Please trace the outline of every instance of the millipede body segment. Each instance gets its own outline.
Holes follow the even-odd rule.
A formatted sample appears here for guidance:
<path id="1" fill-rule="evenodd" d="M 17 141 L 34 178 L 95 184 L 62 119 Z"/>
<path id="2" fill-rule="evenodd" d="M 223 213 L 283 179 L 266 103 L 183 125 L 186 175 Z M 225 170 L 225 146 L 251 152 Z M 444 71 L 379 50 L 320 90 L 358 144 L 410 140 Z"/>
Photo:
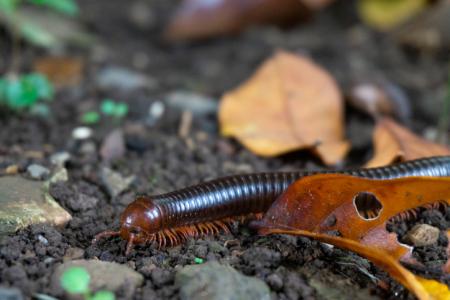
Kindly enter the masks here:
<path id="1" fill-rule="evenodd" d="M 128 241 L 127 254 L 131 250 L 134 244 L 150 243 L 155 242 L 161 247 L 169 245 L 174 245 L 185 240 L 190 237 L 195 237 L 211 233 L 216 233 L 221 230 L 228 231 L 227 223 L 235 217 L 264 213 L 278 196 L 283 192 L 295 181 L 305 176 L 328 173 L 328 174 L 337 173 L 372 179 L 391 179 L 403 177 L 421 176 L 445 177 L 450 176 L 450 156 L 442 156 L 415 160 L 383 167 L 364 169 L 354 169 L 338 171 L 323 170 L 319 171 L 301 171 L 270 173 L 259 173 L 230 176 L 206 182 L 164 194 L 153 196 L 140 196 L 125 209 L 121 216 L 119 231 L 106 231 L 99 234 L 95 237 L 94 242 L 101 238 L 111 236 L 119 236 Z"/>

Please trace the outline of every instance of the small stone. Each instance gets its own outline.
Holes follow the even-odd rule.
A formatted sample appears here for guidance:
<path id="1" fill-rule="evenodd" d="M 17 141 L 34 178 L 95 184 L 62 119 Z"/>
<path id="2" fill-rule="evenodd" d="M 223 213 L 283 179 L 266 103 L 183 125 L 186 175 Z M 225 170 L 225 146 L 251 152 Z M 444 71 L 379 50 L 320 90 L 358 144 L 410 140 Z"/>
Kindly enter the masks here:
<path id="1" fill-rule="evenodd" d="M 17 165 L 12 165 L 8 166 L 5 170 L 6 174 L 10 175 L 14 175 L 18 173 L 19 169 L 19 166 Z"/>
<path id="2" fill-rule="evenodd" d="M 169 106 L 176 108 L 182 111 L 189 111 L 195 116 L 202 116 L 210 114 L 216 114 L 218 107 L 218 103 L 214 99 L 190 92 L 184 91 L 177 91 L 167 95 L 167 102 Z"/>
<path id="3" fill-rule="evenodd" d="M 15 288 L 10 288 L 0 287 L 0 299 L 5 300 L 20 300 L 24 299 L 22 294 L 21 291 Z"/>
<path id="4" fill-rule="evenodd" d="M 79 152 L 85 155 L 90 155 L 96 153 L 97 149 L 97 147 L 95 143 L 91 141 L 87 142 L 84 142 L 81 146 Z"/>
<path id="5" fill-rule="evenodd" d="M 267 285 L 259 279 L 243 275 L 231 267 L 214 262 L 209 262 L 201 265 L 192 265 L 186 266 L 177 271 L 175 278 L 175 284 L 180 290 L 180 298 L 184 300 L 195 299 L 210 299 L 214 300 L 237 299 L 271 299 L 270 295 L 270 291 Z"/>
<path id="6" fill-rule="evenodd" d="M 50 160 L 52 164 L 58 167 L 64 167 L 66 163 L 67 162 L 69 161 L 71 157 L 70 153 L 64 151 L 62 152 L 58 152 L 51 155 Z"/>
<path id="7" fill-rule="evenodd" d="M 52 277 L 52 287 L 60 290 L 60 278 L 62 273 L 70 267 L 80 267 L 85 268 L 90 275 L 91 280 L 89 285 L 90 290 L 94 290 L 104 289 L 113 292 L 121 291 L 120 292 L 124 299 L 130 299 L 137 287 L 143 284 L 143 276 L 128 267 L 127 266 L 112 262 L 106 262 L 98 260 L 74 260 L 65 262 L 57 267 Z"/>
<path id="8" fill-rule="evenodd" d="M 85 252 L 83 249 L 75 247 L 72 247 L 67 249 L 63 258 L 64 262 L 83 258 Z"/>
<path id="9" fill-rule="evenodd" d="M 160 101 L 156 101 L 152 103 L 149 108 L 148 115 L 145 122 L 147 125 L 152 126 L 163 116 L 165 109 L 165 108 L 164 104 Z"/>
<path id="10" fill-rule="evenodd" d="M 283 281 L 279 274 L 274 273 L 270 275 L 269 275 L 266 280 L 267 282 L 273 290 L 278 291 L 282 289 L 283 285 Z"/>
<path id="11" fill-rule="evenodd" d="M 92 136 L 93 132 L 91 128 L 83 126 L 75 128 L 72 132 L 72 137 L 76 140 L 84 140 L 89 138 Z"/>
<path id="12" fill-rule="evenodd" d="M 68 173 L 67 169 L 63 167 L 59 167 L 54 173 L 49 180 L 50 183 L 64 182 L 68 181 Z"/>
<path id="13" fill-rule="evenodd" d="M 406 240 L 413 244 L 414 246 L 418 247 L 431 245 L 436 243 L 439 237 L 439 229 L 430 225 L 426 224 L 420 224 L 416 225 L 408 232 L 406 236 Z"/>
<path id="14" fill-rule="evenodd" d="M 49 175 L 50 173 L 50 171 L 46 168 L 40 165 L 36 164 L 32 164 L 27 167 L 27 172 L 30 176 L 31 178 L 39 180 Z"/>
<path id="15" fill-rule="evenodd" d="M 148 77 L 143 74 L 119 67 L 111 66 L 103 69 L 98 73 L 96 78 L 97 84 L 100 88 L 104 90 L 117 89 L 124 91 L 130 91 L 145 88 L 153 88 L 156 84 L 155 80 Z"/>
<path id="16" fill-rule="evenodd" d="M 118 159 L 124 156 L 125 152 L 125 144 L 124 135 L 121 129 L 117 129 L 108 134 L 104 140 L 100 150 L 100 155 L 104 161 L 110 161 Z"/>
<path id="17" fill-rule="evenodd" d="M 115 197 L 117 196 L 127 189 L 130 185 L 135 179 L 134 175 L 128 177 L 124 177 L 119 173 L 114 171 L 107 167 L 103 167 L 100 172 L 100 176 L 102 181 L 111 197 Z"/>
<path id="18" fill-rule="evenodd" d="M 32 224 L 42 224 L 46 223 L 57 226 L 62 226 L 71 219 L 71 215 L 62 208 L 59 205 L 47 191 L 44 183 L 29 180 L 16 176 L 5 176 L 0 178 L 0 236 L 6 234 L 12 233 L 19 229 L 26 227 Z"/>

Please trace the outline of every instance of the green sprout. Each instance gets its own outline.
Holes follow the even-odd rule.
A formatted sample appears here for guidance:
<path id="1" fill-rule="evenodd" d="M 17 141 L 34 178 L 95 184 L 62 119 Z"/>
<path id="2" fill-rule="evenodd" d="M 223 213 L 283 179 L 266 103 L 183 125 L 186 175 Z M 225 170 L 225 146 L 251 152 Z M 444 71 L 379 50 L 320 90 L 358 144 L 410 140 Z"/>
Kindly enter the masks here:
<path id="1" fill-rule="evenodd" d="M 90 125 L 98 123 L 100 119 L 100 116 L 98 112 L 94 111 L 88 111 L 81 116 L 81 122 L 85 124 Z"/>
<path id="2" fill-rule="evenodd" d="M 115 300 L 115 296 L 112 292 L 104 290 L 100 290 L 93 295 L 89 288 L 90 278 L 89 273 L 85 269 L 81 267 L 70 267 L 63 273 L 60 279 L 60 283 L 64 290 L 68 293 L 74 295 L 82 295 L 85 300 Z"/>
<path id="3" fill-rule="evenodd" d="M 0 78 L 0 105 L 8 107 L 13 110 L 18 111 L 34 107 L 38 101 L 43 100 L 49 101 L 53 99 L 54 91 L 52 84 L 49 81 L 44 75 L 37 73 L 28 74 L 19 76 L 9 76 Z"/>
<path id="4" fill-rule="evenodd" d="M 195 257 L 194 260 L 195 263 L 198 264 L 202 264 L 204 261 L 204 259 L 197 257 Z"/>
<path id="5" fill-rule="evenodd" d="M 120 102 L 116 102 L 110 99 L 106 99 L 102 101 L 100 108 L 101 111 L 104 115 L 114 117 L 119 119 L 122 118 L 127 115 L 128 111 L 128 106 L 126 103 Z"/>

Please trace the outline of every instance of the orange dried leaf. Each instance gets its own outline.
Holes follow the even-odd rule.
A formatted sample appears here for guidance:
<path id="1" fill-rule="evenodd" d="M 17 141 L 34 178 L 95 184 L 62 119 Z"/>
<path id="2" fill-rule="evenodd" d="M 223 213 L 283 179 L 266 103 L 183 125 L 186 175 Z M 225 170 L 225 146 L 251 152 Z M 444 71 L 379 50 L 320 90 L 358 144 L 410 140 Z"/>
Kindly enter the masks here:
<path id="1" fill-rule="evenodd" d="M 450 203 L 450 178 L 413 177 L 387 180 L 373 180 L 338 174 L 322 174 L 302 178 L 293 184 L 275 201 L 262 220 L 255 223 L 261 234 L 272 228 L 287 229 L 298 229 L 322 233 L 333 231 L 338 231 L 342 237 L 351 239 L 386 251 L 395 258 L 412 261 L 410 256 L 412 248 L 399 243 L 395 233 L 389 233 L 386 229 L 386 222 L 393 217 L 403 212 L 432 204 L 438 201 Z"/>
<path id="2" fill-rule="evenodd" d="M 185 0 L 175 13 L 165 32 L 165 36 L 170 40 L 184 40 L 199 39 L 229 34 L 236 33 L 254 24 L 271 24 L 287 25 L 297 22 L 305 18 L 309 11 L 317 10 L 331 3 L 334 0 L 223 0 Z"/>
<path id="3" fill-rule="evenodd" d="M 266 233 L 275 234 L 283 234 L 298 235 L 312 238 L 325 243 L 331 244 L 344 249 L 352 251 L 370 260 L 375 264 L 390 274 L 390 276 L 399 282 L 416 295 L 419 300 L 450 300 L 450 292 L 447 286 L 434 280 L 430 280 L 422 278 L 411 273 L 386 252 L 375 248 L 371 248 L 349 239 L 310 232 L 301 230 L 268 229 Z"/>
<path id="4" fill-rule="evenodd" d="M 388 165 L 396 161 L 405 161 L 419 158 L 443 155 L 450 155 L 450 150 L 446 146 L 437 144 L 429 141 L 415 134 L 414 133 L 398 124 L 393 120 L 387 117 L 385 117 L 378 120 L 373 136 L 375 149 L 374 157 L 364 166 L 369 167 L 375 167 Z"/>
<path id="5" fill-rule="evenodd" d="M 47 57 L 41 58 L 34 63 L 34 69 L 39 72 L 47 76 L 53 84 L 60 87 L 69 86 L 73 86 L 79 84 L 82 78 L 83 68 L 84 67 L 83 62 L 80 58 L 70 57 L 60 57 L 51 56 Z"/>
<path id="6" fill-rule="evenodd" d="M 274 156 L 301 149 L 310 148 L 319 155 L 324 162 L 329 165 L 335 164 L 343 159 L 348 150 L 349 145 L 344 139 L 343 102 L 340 92 L 335 81 L 327 72 L 305 57 L 282 51 L 278 53 L 264 63 L 248 81 L 235 90 L 224 95 L 222 99 L 219 114 L 222 135 L 235 137 L 254 153 L 264 156 Z"/>

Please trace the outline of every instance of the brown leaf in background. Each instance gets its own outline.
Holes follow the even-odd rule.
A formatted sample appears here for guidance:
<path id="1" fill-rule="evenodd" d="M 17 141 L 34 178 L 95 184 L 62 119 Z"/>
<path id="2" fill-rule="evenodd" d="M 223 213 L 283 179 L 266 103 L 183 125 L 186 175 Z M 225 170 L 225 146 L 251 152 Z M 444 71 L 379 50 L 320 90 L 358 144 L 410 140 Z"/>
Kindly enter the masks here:
<path id="1" fill-rule="evenodd" d="M 387 252 L 394 258 L 413 263 L 415 261 L 411 258 L 412 248 L 398 242 L 396 233 L 386 231 L 387 221 L 396 216 L 406 216 L 414 209 L 429 206 L 440 201 L 450 204 L 450 178 L 410 177 L 387 180 L 377 180 L 362 178 L 340 174 L 321 174 L 304 177 L 293 184 L 276 200 L 265 214 L 262 220 L 251 224 L 258 229 L 259 234 L 266 234 L 269 229 L 300 229 L 320 233 L 339 232 L 342 237 L 351 239 L 370 246 L 381 249 Z"/>
<path id="2" fill-rule="evenodd" d="M 53 84 L 58 87 L 62 87 L 78 85 L 81 81 L 83 70 L 83 63 L 82 59 L 73 57 L 63 57 L 49 56 L 41 58 L 34 62 L 34 68 L 36 71 L 46 75 Z"/>
<path id="3" fill-rule="evenodd" d="M 393 120 L 387 117 L 377 119 L 377 124 L 373 135 L 374 143 L 374 157 L 364 166 L 369 167 L 375 167 L 388 165 L 396 161 L 405 161 L 419 158 L 443 155 L 450 155 L 450 150 L 445 146 L 434 143 L 414 134 L 414 133 L 398 124 Z"/>
<path id="4" fill-rule="evenodd" d="M 297 235 L 312 238 L 325 243 L 334 245 L 340 248 L 352 251 L 368 259 L 376 265 L 390 274 L 390 276 L 405 286 L 409 290 L 414 293 L 417 298 L 421 300 L 448 300 L 450 297 L 449 287 L 435 280 L 431 280 L 416 276 L 405 268 L 387 253 L 384 251 L 366 246 L 352 240 L 338 237 L 301 230 L 269 229 L 266 233 L 275 234 L 282 234 Z"/>
<path id="5" fill-rule="evenodd" d="M 299 149 L 310 148 L 328 165 L 335 164 L 342 160 L 349 148 L 349 144 L 344 139 L 343 103 L 339 88 L 334 80 L 327 72 L 307 58 L 284 51 L 280 51 L 262 65 L 249 80 L 236 89 L 225 94 L 222 99 L 219 112 L 219 118 L 222 135 L 235 137 L 254 153 L 264 156 L 275 156 Z"/>
<path id="6" fill-rule="evenodd" d="M 185 0 L 175 13 L 166 29 L 165 35 L 168 40 L 186 40 L 199 39 L 223 35 L 236 33 L 254 24 L 268 24 L 289 25 L 304 19 L 310 11 L 319 9 L 334 1 L 332 0 L 230 0 Z"/>

